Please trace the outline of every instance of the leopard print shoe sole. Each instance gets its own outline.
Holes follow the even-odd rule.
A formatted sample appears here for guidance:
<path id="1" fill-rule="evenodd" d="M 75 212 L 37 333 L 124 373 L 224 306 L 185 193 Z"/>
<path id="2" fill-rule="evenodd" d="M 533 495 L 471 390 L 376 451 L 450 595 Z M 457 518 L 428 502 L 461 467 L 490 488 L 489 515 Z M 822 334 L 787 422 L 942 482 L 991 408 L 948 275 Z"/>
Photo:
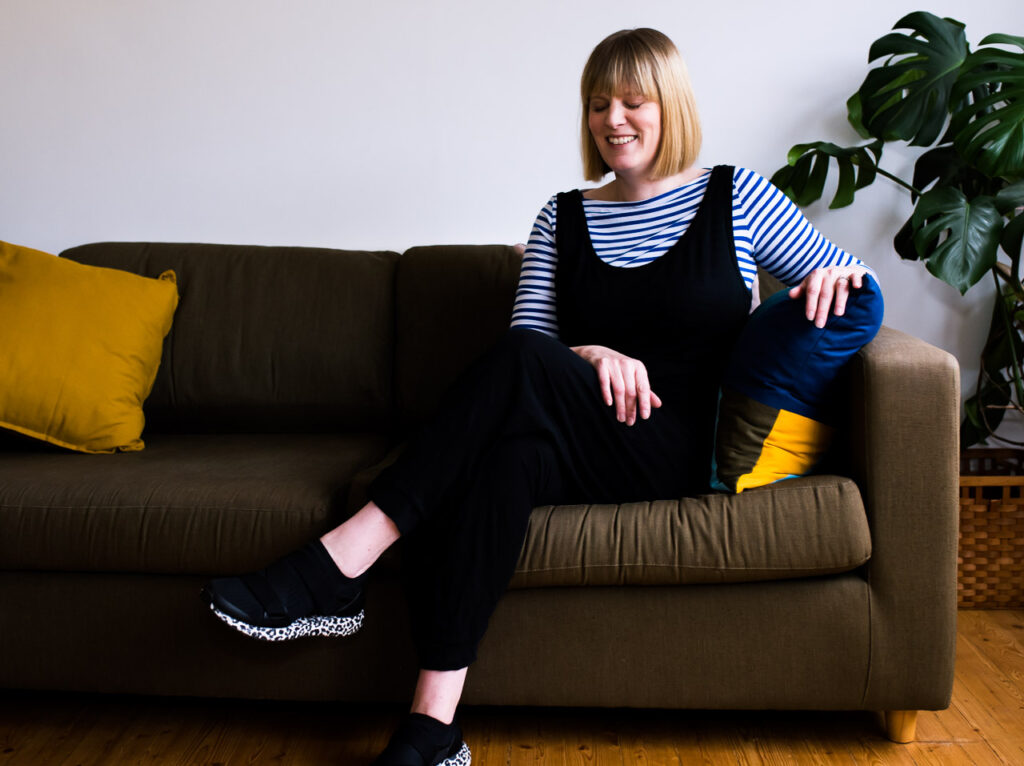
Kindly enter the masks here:
<path id="1" fill-rule="evenodd" d="M 299 618 L 287 626 L 277 627 L 267 627 L 251 625 L 226 614 L 210 603 L 211 609 L 216 617 L 234 629 L 250 637 L 260 640 L 272 642 L 281 642 L 306 637 L 346 637 L 354 634 L 361 628 L 366 610 L 360 610 L 357 614 L 350 616 L 314 616 Z"/>
<path id="2" fill-rule="evenodd" d="M 467 744 L 463 742 L 461 747 L 457 754 L 450 757 L 441 762 L 440 766 L 470 766 L 471 762 L 471 753 Z"/>

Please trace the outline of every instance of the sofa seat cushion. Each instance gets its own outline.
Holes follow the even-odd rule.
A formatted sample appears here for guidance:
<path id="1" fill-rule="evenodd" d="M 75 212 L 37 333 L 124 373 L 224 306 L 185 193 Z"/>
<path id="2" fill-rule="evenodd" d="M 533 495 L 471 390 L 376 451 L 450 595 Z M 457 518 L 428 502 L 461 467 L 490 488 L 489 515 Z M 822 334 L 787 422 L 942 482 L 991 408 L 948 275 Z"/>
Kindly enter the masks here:
<path id="1" fill-rule="evenodd" d="M 61 452 L 45 447 L 4 451 L 0 466 L 0 570 L 121 572 L 208 575 L 243 572 L 258 568 L 339 522 L 352 476 L 384 455 L 388 443 L 383 435 L 274 434 L 187 435 L 148 434 L 146 451 L 111 455 L 86 455 Z"/>
<path id="2" fill-rule="evenodd" d="M 667 585 L 697 583 L 745 582 L 826 575 L 852 570 L 864 564 L 871 556 L 871 536 L 859 490 L 852 480 L 834 476 L 820 476 L 795 479 L 740 494 L 718 494 L 678 500 L 600 505 L 544 506 L 532 511 L 525 543 L 511 588 L 602 585 Z"/>

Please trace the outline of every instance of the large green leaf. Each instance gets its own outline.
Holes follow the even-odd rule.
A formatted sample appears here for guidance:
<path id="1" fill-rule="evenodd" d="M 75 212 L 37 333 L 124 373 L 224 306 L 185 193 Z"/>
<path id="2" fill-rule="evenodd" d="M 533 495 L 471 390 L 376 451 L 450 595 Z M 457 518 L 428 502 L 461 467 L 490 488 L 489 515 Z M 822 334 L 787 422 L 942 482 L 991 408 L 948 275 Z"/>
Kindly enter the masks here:
<path id="1" fill-rule="evenodd" d="M 862 122 L 873 136 L 886 140 L 907 140 L 913 145 L 926 146 L 932 144 L 941 133 L 947 119 L 949 98 L 961 66 L 968 54 L 968 46 L 961 22 L 924 12 L 914 12 L 901 19 L 893 29 L 911 29 L 913 34 L 891 33 L 875 41 L 869 50 L 869 62 L 888 56 L 882 65 L 870 71 L 859 91 Z"/>
<path id="2" fill-rule="evenodd" d="M 981 361 L 984 373 L 995 379 L 1001 372 L 1006 371 L 1009 375 L 1008 380 L 1014 378 L 1013 369 L 1015 360 L 1020 360 L 1024 351 L 1024 344 L 1019 333 L 1007 331 L 1015 320 L 1014 315 L 1017 311 L 1018 306 L 1013 287 L 1009 285 L 1004 285 L 993 307 L 993 316 L 987 340 L 983 349 Z"/>
<path id="3" fill-rule="evenodd" d="M 1024 180 L 1002 188 L 995 196 L 995 203 L 1001 214 L 1005 215 L 1019 208 L 1024 208 Z"/>
<path id="4" fill-rule="evenodd" d="M 936 187 L 951 186 L 958 188 L 971 198 L 984 194 L 991 184 L 991 180 L 968 164 L 952 145 L 941 145 L 922 153 L 915 163 L 912 185 L 915 189 L 924 191 L 934 182 Z M 916 201 L 916 195 L 912 195 L 912 201 Z"/>
<path id="5" fill-rule="evenodd" d="M 930 253 L 919 254 L 914 243 L 914 234 L 913 219 L 911 216 L 903 225 L 894 237 L 894 247 L 898 255 L 905 260 L 918 260 L 929 257 Z"/>
<path id="6" fill-rule="evenodd" d="M 1016 46 L 1022 52 L 1013 52 L 994 47 L 982 48 L 968 56 L 951 94 L 956 106 L 950 129 L 955 136 L 954 142 L 957 149 L 968 160 L 989 176 L 1019 178 L 1024 175 L 1024 38 L 1005 35 L 990 35 L 982 40 L 983 45 L 998 44 Z"/>
<path id="7" fill-rule="evenodd" d="M 876 141 L 867 145 L 856 147 L 841 147 L 829 142 L 819 142 L 794 145 L 788 155 L 788 165 L 778 170 L 770 180 L 799 205 L 806 206 L 819 199 L 822 195 L 831 160 L 836 160 L 839 173 L 837 190 L 829 206 L 833 209 L 852 204 L 856 190 L 863 188 L 875 180 L 878 160 L 882 151 L 882 142 Z"/>
<path id="8" fill-rule="evenodd" d="M 1003 249 L 1011 258 L 1016 264 L 1022 254 L 1022 249 L 1024 249 L 1024 213 L 1012 219 L 1006 224 L 1001 237 L 1001 245 Z"/>
<path id="9" fill-rule="evenodd" d="M 927 257 L 927 268 L 931 273 L 964 293 L 977 282 L 995 265 L 1003 221 L 991 197 L 979 197 L 969 201 L 959 190 L 949 187 L 939 187 L 922 195 L 913 212 L 914 244 L 920 257 Z"/>
<path id="10" fill-rule="evenodd" d="M 855 92 L 847 101 L 848 121 L 857 133 L 864 139 L 868 139 L 873 137 L 863 123 L 863 109 L 859 92 Z"/>

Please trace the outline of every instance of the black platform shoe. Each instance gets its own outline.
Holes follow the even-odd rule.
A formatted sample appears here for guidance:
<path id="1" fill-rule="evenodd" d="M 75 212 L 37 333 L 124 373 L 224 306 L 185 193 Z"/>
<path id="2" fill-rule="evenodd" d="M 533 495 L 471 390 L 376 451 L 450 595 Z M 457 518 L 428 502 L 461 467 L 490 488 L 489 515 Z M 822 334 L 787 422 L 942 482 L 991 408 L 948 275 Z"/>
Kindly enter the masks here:
<path id="1" fill-rule="evenodd" d="M 366 574 L 352 579 L 342 574 L 321 542 L 316 539 L 258 572 L 240 576 L 214 579 L 202 590 L 201 595 L 219 619 L 248 636 L 267 641 L 282 641 L 308 636 L 347 636 L 359 631 L 364 617 L 364 588 Z"/>
<path id="2" fill-rule="evenodd" d="M 471 754 L 468 745 L 463 741 L 461 730 L 457 723 L 445 724 L 431 717 L 417 713 L 410 713 L 392 736 L 387 747 L 370 766 L 470 766 Z"/>

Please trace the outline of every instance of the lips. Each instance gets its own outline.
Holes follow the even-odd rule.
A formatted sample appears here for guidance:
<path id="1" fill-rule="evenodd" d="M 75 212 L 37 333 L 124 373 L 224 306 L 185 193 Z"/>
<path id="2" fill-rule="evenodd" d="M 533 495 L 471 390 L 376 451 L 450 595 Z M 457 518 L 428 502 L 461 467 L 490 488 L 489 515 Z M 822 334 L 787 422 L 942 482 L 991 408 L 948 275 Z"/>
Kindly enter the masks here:
<path id="1" fill-rule="evenodd" d="M 614 145 L 624 145 L 637 140 L 637 135 L 631 135 L 629 136 L 608 136 L 607 141 Z"/>

